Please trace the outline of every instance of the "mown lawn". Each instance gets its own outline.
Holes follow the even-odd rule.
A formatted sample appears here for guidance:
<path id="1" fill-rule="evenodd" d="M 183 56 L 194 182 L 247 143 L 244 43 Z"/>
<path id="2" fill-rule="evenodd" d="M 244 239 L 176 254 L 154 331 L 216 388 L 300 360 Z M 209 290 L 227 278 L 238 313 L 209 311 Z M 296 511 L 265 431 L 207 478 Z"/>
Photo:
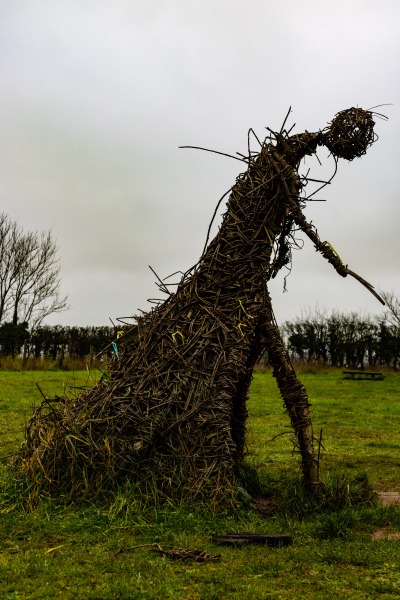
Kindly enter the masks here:
<path id="1" fill-rule="evenodd" d="M 354 490 L 366 481 L 359 473 L 366 473 L 375 488 L 381 490 L 399 490 L 400 375 L 388 373 L 383 382 L 344 381 L 340 371 L 313 372 L 299 374 L 310 395 L 316 438 L 322 428 L 321 477 L 334 490 L 341 489 L 337 502 L 346 499 L 336 510 L 320 510 L 305 497 L 299 484 L 298 456 L 292 453 L 291 433 L 278 391 L 269 370 L 255 373 L 249 404 L 248 443 L 248 462 L 257 468 L 265 489 L 270 489 L 282 503 L 274 517 L 263 519 L 256 512 L 244 508 L 233 514 L 226 512 L 215 515 L 206 509 L 192 506 L 181 507 L 143 508 L 133 489 L 120 489 L 105 500 L 76 504 L 45 498 L 33 511 L 23 506 L 21 484 L 3 466 L 0 495 L 0 597 L 7 599 L 28 598 L 105 599 L 244 599 L 388 598 L 400 597 L 400 541 L 395 539 L 372 540 L 373 530 L 383 529 L 392 534 L 400 531 L 400 517 L 398 509 L 375 507 L 365 494 L 357 505 Z M 64 387 L 92 385 L 87 373 L 37 372 L 0 372 L 0 451 L 3 456 L 15 452 L 21 439 L 23 427 L 42 397 L 36 383 L 47 397 L 63 393 Z M 211 534 L 239 531 L 290 534 L 294 544 L 287 548 L 274 549 L 262 546 L 218 547 L 210 543 Z M 220 561 L 199 563 L 174 560 L 154 550 L 153 546 L 135 547 L 158 542 L 163 547 L 194 548 L 221 555 Z"/>
<path id="2" fill-rule="evenodd" d="M 400 374 L 386 373 L 384 381 L 353 381 L 344 379 L 341 371 L 337 370 L 304 372 L 299 375 L 307 390 L 310 398 L 315 438 L 319 438 L 322 428 L 321 469 L 322 477 L 339 468 L 346 470 L 349 474 L 362 471 L 366 473 L 376 489 L 400 491 Z M 255 373 L 249 407 L 249 443 L 251 451 L 257 458 L 257 462 L 270 471 L 292 471 L 297 459 L 288 460 L 291 433 L 275 383 L 270 371 Z M 284 432 L 286 427 L 288 434 L 280 436 L 271 442 L 271 438 Z"/>

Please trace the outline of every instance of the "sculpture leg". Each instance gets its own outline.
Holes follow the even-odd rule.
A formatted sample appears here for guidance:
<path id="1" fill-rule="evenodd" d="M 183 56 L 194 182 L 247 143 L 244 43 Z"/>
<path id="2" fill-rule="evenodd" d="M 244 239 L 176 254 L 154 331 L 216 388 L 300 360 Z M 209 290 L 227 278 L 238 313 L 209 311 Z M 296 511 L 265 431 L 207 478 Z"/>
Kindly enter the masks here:
<path id="1" fill-rule="evenodd" d="M 278 328 L 271 320 L 265 322 L 263 328 L 264 344 L 269 356 L 269 362 L 273 368 L 273 374 L 276 379 L 281 394 L 289 414 L 292 426 L 295 432 L 299 449 L 301 454 L 303 475 L 306 483 L 315 493 L 318 489 L 319 481 L 318 464 L 314 454 L 312 422 L 310 417 L 308 396 L 304 387 L 298 379 L 287 355 Z"/>

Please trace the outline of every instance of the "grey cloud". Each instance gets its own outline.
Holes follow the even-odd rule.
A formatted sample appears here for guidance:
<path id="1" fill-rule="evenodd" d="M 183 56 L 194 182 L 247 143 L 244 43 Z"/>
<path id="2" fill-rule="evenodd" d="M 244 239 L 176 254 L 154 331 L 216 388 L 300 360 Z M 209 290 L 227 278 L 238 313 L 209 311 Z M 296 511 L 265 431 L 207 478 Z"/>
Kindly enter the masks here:
<path id="1" fill-rule="evenodd" d="M 319 130 L 340 110 L 356 104 L 366 108 L 389 101 L 395 105 L 376 109 L 389 115 L 389 122 L 376 121 L 380 139 L 362 160 L 340 164 L 336 179 L 321 194 L 328 202 L 309 204 L 307 214 L 348 264 L 381 289 L 400 289 L 398 278 L 399 237 L 397 233 L 399 214 L 396 177 L 400 123 L 398 109 L 399 85 L 392 68 L 400 46 L 397 28 L 400 6 L 395 0 L 369 1 L 286 2 L 279 4 L 257 0 L 167 2 L 127 0 L 112 4 L 103 0 L 60 3 L 40 0 L 10 3 L 2 9 L 0 29 L 0 90 L 1 94 L 0 195 L 2 208 L 27 228 L 51 228 L 60 245 L 64 291 L 70 293 L 73 310 L 56 318 L 73 324 L 99 322 L 146 307 L 146 299 L 158 294 L 148 263 L 162 276 L 191 266 L 200 255 L 211 215 L 220 196 L 231 186 L 243 166 L 236 161 L 190 150 L 178 150 L 178 145 L 198 145 L 233 153 L 246 151 L 248 127 L 252 127 L 262 139 L 266 127 L 279 128 L 290 104 L 297 130 Z M 294 253 L 294 270 L 288 281 L 289 292 L 282 295 L 282 280 L 273 284 L 275 305 L 280 321 L 316 301 L 327 307 L 379 311 L 372 296 L 354 282 L 342 281 L 306 242 L 304 250 Z M 313 176 L 330 173 L 332 165 L 322 149 L 323 168 L 312 162 Z"/>

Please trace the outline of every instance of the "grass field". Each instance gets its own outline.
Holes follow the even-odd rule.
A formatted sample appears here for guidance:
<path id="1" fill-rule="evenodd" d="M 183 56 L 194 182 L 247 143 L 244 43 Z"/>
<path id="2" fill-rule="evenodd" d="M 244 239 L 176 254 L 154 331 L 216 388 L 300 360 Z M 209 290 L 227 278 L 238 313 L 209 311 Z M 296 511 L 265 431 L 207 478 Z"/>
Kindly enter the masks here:
<path id="1" fill-rule="evenodd" d="M 106 499 L 77 504 L 46 498 L 33 511 L 23 506 L 21 484 L 3 466 L 0 495 L 0 597 L 7 599 L 28 598 L 105 599 L 248 599 L 389 598 L 400 597 L 400 540 L 392 538 L 400 529 L 400 514 L 396 508 L 375 506 L 365 479 L 367 475 L 375 490 L 400 492 L 400 375 L 388 373 L 383 381 L 344 381 L 340 371 L 303 372 L 299 375 L 309 392 L 316 438 L 322 432 L 321 473 L 330 501 L 322 510 L 304 494 L 299 481 L 298 455 L 292 455 L 291 433 L 276 385 L 269 370 L 255 373 L 249 404 L 248 443 L 248 463 L 257 468 L 262 485 L 280 504 L 274 517 L 262 518 L 253 510 L 243 508 L 234 513 L 211 514 L 205 507 L 143 507 L 134 490 L 126 486 Z M 21 439 L 24 425 L 31 415 L 33 406 L 41 401 L 40 388 L 46 396 L 62 393 L 65 387 L 90 385 L 95 381 L 84 372 L 0 372 L 0 454 L 5 456 L 15 452 Z M 218 547 L 210 543 L 211 534 L 239 531 L 290 534 L 294 544 L 287 548 L 274 549 L 262 546 Z M 181 562 L 155 551 L 152 546 L 136 547 L 156 543 L 163 547 L 196 548 L 221 557 L 218 562 Z M 382 529 L 381 539 L 375 540 L 371 534 Z"/>

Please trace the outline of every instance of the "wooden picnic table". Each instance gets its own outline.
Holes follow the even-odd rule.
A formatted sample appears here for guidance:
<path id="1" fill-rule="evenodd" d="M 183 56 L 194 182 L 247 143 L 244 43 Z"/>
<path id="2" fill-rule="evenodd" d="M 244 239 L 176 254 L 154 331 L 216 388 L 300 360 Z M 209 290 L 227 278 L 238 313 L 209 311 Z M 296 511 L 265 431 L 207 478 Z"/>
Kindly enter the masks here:
<path id="1" fill-rule="evenodd" d="M 361 371 L 357 370 L 359 371 L 343 371 L 343 374 L 348 377 L 345 378 L 353 380 L 357 379 L 378 380 L 383 380 L 383 373 L 377 372 L 371 372 Z"/>

